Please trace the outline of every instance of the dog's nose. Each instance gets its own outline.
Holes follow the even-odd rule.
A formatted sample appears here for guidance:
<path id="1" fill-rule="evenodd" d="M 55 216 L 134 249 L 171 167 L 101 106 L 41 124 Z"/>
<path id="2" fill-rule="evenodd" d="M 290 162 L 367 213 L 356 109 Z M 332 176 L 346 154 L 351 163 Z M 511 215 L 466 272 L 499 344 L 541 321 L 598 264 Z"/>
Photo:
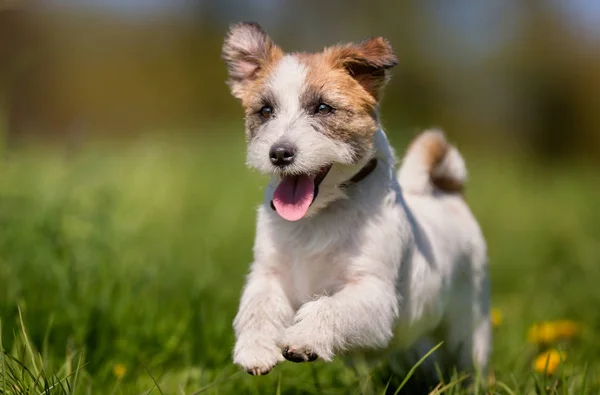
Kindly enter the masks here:
<path id="1" fill-rule="evenodd" d="M 280 167 L 284 167 L 289 165 L 293 163 L 296 152 L 296 148 L 292 144 L 285 142 L 279 143 L 272 146 L 269 153 L 270 159 L 273 165 Z"/>

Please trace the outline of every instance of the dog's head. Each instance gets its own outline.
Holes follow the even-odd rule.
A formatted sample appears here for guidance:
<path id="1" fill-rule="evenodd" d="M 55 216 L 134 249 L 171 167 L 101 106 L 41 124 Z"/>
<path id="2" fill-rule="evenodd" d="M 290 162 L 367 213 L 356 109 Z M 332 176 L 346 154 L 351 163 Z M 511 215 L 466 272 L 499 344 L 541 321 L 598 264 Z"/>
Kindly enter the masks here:
<path id="1" fill-rule="evenodd" d="M 229 85 L 234 96 L 240 99 L 245 110 L 246 136 L 248 144 L 247 161 L 250 166 L 272 176 L 277 184 L 273 198 L 273 205 L 281 216 L 289 220 L 297 220 L 325 206 L 344 195 L 338 186 L 359 170 L 373 153 L 373 136 L 378 129 L 377 108 L 382 89 L 389 77 L 389 70 L 398 63 L 390 44 L 382 37 L 373 38 L 358 44 L 346 44 L 329 47 L 318 53 L 284 53 L 257 23 L 237 23 L 230 28 L 223 47 L 223 56 L 229 68 Z M 320 187 L 319 200 L 315 199 Z"/>

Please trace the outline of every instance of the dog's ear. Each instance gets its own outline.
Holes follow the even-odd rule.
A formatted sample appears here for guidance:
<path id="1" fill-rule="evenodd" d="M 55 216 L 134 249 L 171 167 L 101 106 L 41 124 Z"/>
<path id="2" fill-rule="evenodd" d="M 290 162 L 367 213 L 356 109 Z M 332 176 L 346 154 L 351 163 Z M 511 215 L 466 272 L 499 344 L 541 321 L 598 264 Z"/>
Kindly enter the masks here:
<path id="1" fill-rule="evenodd" d="M 370 94 L 377 100 L 380 99 L 382 89 L 389 80 L 389 70 L 398 64 L 397 58 L 389 42 L 384 37 L 375 37 L 356 44 L 350 44 L 334 47 L 331 50 L 336 62 L 339 67 L 343 67 Z"/>
<path id="2" fill-rule="evenodd" d="M 222 51 L 222 56 L 227 64 L 229 73 L 228 85 L 230 86 L 232 94 L 239 99 L 243 97 L 245 89 L 249 83 L 257 78 L 261 71 L 267 65 L 283 55 L 281 49 L 274 44 L 267 34 L 259 24 L 252 22 L 240 22 L 230 27 L 225 39 Z"/>

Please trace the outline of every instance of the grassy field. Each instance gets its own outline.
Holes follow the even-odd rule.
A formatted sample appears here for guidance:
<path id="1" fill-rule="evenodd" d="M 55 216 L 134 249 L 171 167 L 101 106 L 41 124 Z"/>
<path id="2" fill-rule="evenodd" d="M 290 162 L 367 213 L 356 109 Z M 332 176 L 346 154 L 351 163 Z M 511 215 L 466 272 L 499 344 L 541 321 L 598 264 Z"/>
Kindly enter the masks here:
<path id="1" fill-rule="evenodd" d="M 358 374 L 342 363 L 282 364 L 266 377 L 251 377 L 231 364 L 233 337 L 231 325 L 251 254 L 255 208 L 261 199 L 264 179 L 244 168 L 244 150 L 241 133 L 222 138 L 173 141 L 150 140 L 121 146 L 98 144 L 69 158 L 45 149 L 4 157 L 0 165 L 0 315 L 1 325 L 0 394 L 222 394 L 383 393 L 387 381 L 375 372 Z M 577 166 L 559 166 L 548 170 L 511 155 L 494 154 L 490 152 L 466 152 L 471 174 L 467 197 L 486 234 L 490 249 L 494 305 L 504 317 L 494 331 L 494 349 L 491 393 L 508 394 L 600 394 L 600 278 L 600 185 L 596 169 Z M 527 341 L 531 324 L 566 318 L 584 327 L 569 340 L 551 344 L 566 351 L 566 360 L 548 377 L 534 371 L 532 364 L 544 347 Z M 458 393 L 451 385 L 444 393 Z"/>

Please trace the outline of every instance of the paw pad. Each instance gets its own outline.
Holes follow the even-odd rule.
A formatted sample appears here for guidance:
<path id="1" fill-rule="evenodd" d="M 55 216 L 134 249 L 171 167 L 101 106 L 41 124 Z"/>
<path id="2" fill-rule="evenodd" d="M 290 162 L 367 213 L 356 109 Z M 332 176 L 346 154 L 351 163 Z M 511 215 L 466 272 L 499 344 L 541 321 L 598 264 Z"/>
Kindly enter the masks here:
<path id="1" fill-rule="evenodd" d="M 297 350 L 294 350 L 289 347 L 287 347 L 283 350 L 282 354 L 285 359 L 289 361 L 297 363 L 304 362 L 310 362 L 315 361 L 318 357 L 316 353 L 310 352 L 301 352 Z"/>
<path id="2" fill-rule="evenodd" d="M 272 369 L 250 368 L 246 370 L 248 374 L 255 376 L 267 375 L 270 371 Z"/>

